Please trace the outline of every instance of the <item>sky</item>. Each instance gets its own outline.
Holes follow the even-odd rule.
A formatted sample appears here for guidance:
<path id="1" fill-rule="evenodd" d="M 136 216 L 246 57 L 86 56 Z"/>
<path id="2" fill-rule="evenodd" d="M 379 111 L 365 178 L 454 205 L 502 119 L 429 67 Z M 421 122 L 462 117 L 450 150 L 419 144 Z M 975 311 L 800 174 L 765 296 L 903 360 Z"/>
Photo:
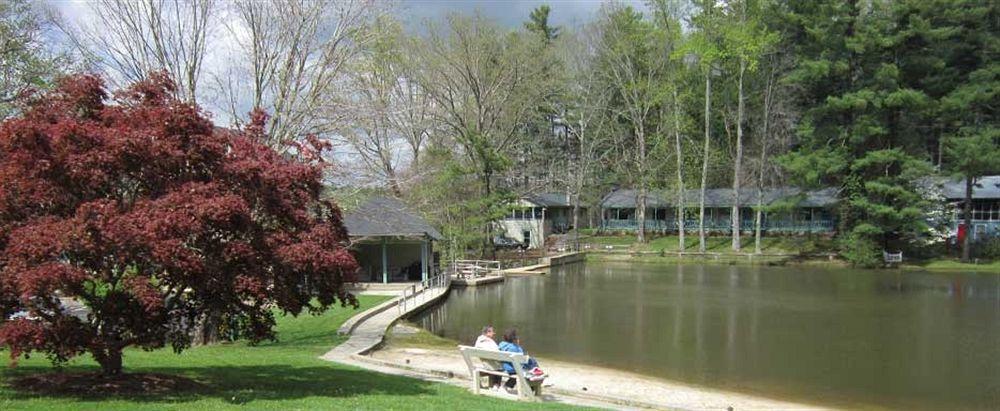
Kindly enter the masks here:
<path id="1" fill-rule="evenodd" d="M 505 26 L 512 27 L 521 25 L 526 20 L 533 9 L 546 3 L 551 7 L 550 22 L 557 26 L 574 26 L 592 18 L 604 2 L 600 0 L 551 0 L 547 1 L 537 0 L 398 0 L 399 16 L 408 20 L 407 25 L 412 26 L 426 19 L 437 20 L 452 12 L 467 14 L 478 12 L 484 16 L 492 19 Z M 627 4 L 641 11 L 647 10 L 644 0 L 626 0 L 619 3 Z"/>
<path id="2" fill-rule="evenodd" d="M 505 26 L 511 27 L 518 26 L 526 20 L 533 9 L 543 4 L 548 4 L 552 10 L 550 16 L 553 25 L 572 26 L 587 21 L 593 16 L 605 1 L 599 0 L 421 0 L 396 0 L 388 3 L 395 6 L 397 14 L 406 21 L 408 26 L 417 26 L 426 19 L 439 20 L 451 12 L 470 14 L 477 12 Z M 69 20 L 74 20 L 85 14 L 87 0 L 49 0 L 48 3 L 55 7 Z M 644 0 L 619 0 L 619 2 L 643 11 L 648 9 Z"/>

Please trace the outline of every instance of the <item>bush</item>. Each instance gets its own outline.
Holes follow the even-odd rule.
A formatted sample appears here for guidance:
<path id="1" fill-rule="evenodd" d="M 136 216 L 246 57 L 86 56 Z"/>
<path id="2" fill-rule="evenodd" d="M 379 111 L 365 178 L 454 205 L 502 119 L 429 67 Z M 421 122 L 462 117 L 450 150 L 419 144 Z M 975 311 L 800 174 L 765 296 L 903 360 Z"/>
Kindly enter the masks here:
<path id="1" fill-rule="evenodd" d="M 853 231 L 852 233 L 841 238 L 838 242 L 840 253 L 843 258 L 854 266 L 870 268 L 878 266 L 882 260 L 880 248 L 877 243 L 868 237 Z"/>
<path id="2" fill-rule="evenodd" d="M 1000 259 L 1000 237 L 991 237 L 986 239 L 975 242 L 972 246 L 972 252 L 974 258 L 988 259 L 993 260 Z"/>

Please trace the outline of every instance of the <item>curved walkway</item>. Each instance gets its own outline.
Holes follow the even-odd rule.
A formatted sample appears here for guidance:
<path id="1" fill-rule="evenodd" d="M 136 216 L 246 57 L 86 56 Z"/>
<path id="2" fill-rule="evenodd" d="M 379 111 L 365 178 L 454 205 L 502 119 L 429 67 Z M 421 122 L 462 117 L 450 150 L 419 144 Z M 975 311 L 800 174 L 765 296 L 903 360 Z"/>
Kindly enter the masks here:
<path id="1" fill-rule="evenodd" d="M 449 292 L 448 287 L 436 287 L 425 289 L 414 295 L 403 297 L 401 296 L 354 316 L 345 323 L 338 332 L 342 334 L 349 334 L 348 340 L 332 349 L 321 357 L 326 360 L 339 361 L 354 355 L 365 355 L 377 347 L 383 342 L 386 332 L 396 321 L 408 314 L 434 303 Z M 405 309 L 400 309 L 401 304 Z"/>
<path id="2" fill-rule="evenodd" d="M 467 387 L 468 383 L 462 374 L 457 375 L 449 371 L 443 372 L 380 361 L 367 355 L 379 347 L 390 327 L 402 317 L 436 302 L 447 294 L 449 287 L 438 287 L 424 290 L 412 296 L 407 296 L 404 304 L 405 310 L 398 307 L 403 300 L 401 296 L 352 317 L 337 332 L 350 335 L 347 341 L 335 347 L 320 357 L 324 360 L 351 365 L 378 372 Z M 635 408 L 599 400 L 561 395 L 544 394 L 544 400 L 589 407 L 627 409 Z M 490 395 L 516 401 L 516 397 L 487 393 Z"/>

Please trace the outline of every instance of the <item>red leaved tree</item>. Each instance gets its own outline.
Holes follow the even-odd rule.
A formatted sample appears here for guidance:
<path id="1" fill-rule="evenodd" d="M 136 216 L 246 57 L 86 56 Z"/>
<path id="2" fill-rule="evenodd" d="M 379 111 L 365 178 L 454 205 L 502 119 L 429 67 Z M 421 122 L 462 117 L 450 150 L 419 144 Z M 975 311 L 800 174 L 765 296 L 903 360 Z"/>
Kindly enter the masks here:
<path id="1" fill-rule="evenodd" d="M 81 75 L 64 79 L 55 90 L 23 102 L 23 115 L 0 124 L 0 343 L 9 347 L 12 361 L 33 351 L 43 352 L 57 363 L 90 352 L 107 376 L 121 373 L 123 348 L 133 346 L 154 350 L 169 344 L 177 352 L 189 346 L 194 332 L 210 313 L 253 342 L 274 338 L 274 310 L 317 313 L 335 304 L 357 306 L 356 300 L 342 286 L 352 280 L 358 266 L 345 247 L 346 234 L 337 205 L 320 199 L 322 164 L 282 156 L 263 144 L 266 115 L 254 112 L 254 121 L 242 132 L 217 129 L 199 108 L 174 98 L 174 86 L 165 74 L 154 75 L 110 97 L 98 76 Z M 80 302 L 88 309 L 83 314 L 66 311 L 66 301 Z M 308 151 L 322 149 L 315 140 L 297 148 L 304 159 Z"/>

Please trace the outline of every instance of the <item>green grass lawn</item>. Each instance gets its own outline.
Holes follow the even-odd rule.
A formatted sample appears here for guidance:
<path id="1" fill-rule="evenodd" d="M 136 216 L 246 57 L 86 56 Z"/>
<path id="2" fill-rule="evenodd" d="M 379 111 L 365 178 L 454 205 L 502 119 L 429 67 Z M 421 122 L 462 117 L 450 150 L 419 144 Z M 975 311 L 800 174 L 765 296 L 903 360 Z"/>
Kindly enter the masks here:
<path id="1" fill-rule="evenodd" d="M 110 398 L 51 395 L 43 396 L 13 390 L 8 384 L 14 377 L 54 371 L 43 355 L 21 360 L 16 368 L 3 367 L 0 371 L 0 410 L 127 410 L 158 409 L 196 410 L 238 409 L 243 410 L 418 409 L 563 409 L 568 407 L 558 404 L 531 404 L 474 395 L 460 387 L 377 373 L 355 367 L 324 361 L 317 357 L 346 339 L 335 334 L 338 326 L 355 313 L 384 301 L 386 297 L 361 296 L 362 309 L 336 308 L 320 316 L 280 317 L 278 321 L 279 342 L 250 346 L 242 342 L 192 348 L 177 356 L 169 348 L 154 351 L 128 350 L 125 354 L 125 371 L 182 375 L 201 383 L 202 388 L 187 392 Z M 95 372 L 100 368 L 86 355 L 64 366 L 64 372 Z"/>
<path id="2" fill-rule="evenodd" d="M 1000 273 L 1000 261 L 985 262 L 981 262 L 977 264 L 967 263 L 963 263 L 955 259 L 948 259 L 942 258 L 925 262 L 904 265 L 904 268 L 909 269 L 939 271 L 962 271 L 985 272 L 995 272 Z"/>
<path id="3" fill-rule="evenodd" d="M 762 237 L 762 253 L 805 253 L 824 252 L 833 249 L 832 240 L 819 236 L 777 236 L 777 237 Z M 675 252 L 679 250 L 679 240 L 677 235 L 659 236 L 654 236 L 645 244 L 637 243 L 634 235 L 605 236 L 582 237 L 581 242 L 603 245 L 610 245 L 618 247 L 625 247 L 638 251 L 660 251 Z M 706 252 L 731 253 L 732 238 L 727 236 L 714 236 L 706 238 Z M 692 252 L 698 250 L 698 235 L 685 236 L 685 251 Z M 754 248 L 754 236 L 742 236 L 742 253 L 753 252 Z"/>

